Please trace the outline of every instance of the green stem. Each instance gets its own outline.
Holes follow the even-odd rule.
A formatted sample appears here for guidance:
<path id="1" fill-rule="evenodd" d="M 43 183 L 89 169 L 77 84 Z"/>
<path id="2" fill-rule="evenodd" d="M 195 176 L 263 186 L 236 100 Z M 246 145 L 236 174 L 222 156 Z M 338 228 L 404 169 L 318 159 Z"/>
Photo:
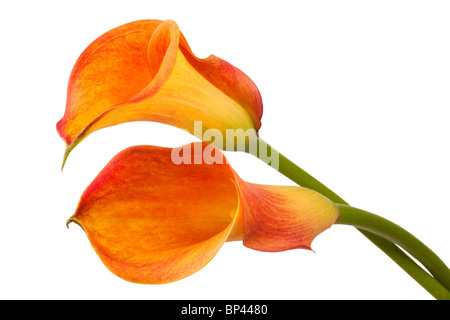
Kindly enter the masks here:
<path id="1" fill-rule="evenodd" d="M 349 204 L 331 190 L 316 179 L 308 173 L 293 163 L 288 159 L 281 154 L 279 154 L 279 172 L 289 178 L 293 181 L 302 186 L 316 191 L 324 195 L 329 199 L 334 202 L 340 204 Z"/>
<path id="2" fill-rule="evenodd" d="M 395 262 L 433 296 L 437 299 L 442 299 L 447 293 L 440 283 L 426 272 L 413 260 L 392 242 L 368 231 L 357 228 L 361 233 L 379 248 Z M 278 159 L 278 171 L 301 186 L 309 188 L 318 192 L 325 196 L 337 204 L 349 205 L 344 200 L 323 184 L 274 149 L 259 137 L 258 146 L 258 159 L 260 154 L 259 150 L 262 145 L 266 146 L 267 150 L 266 154 L 272 154 L 272 152 L 277 152 L 279 156 Z"/>
<path id="3" fill-rule="evenodd" d="M 438 256 L 423 243 L 410 233 L 394 223 L 386 219 L 366 211 L 346 205 L 338 204 L 340 216 L 336 223 L 354 226 L 363 230 L 368 231 L 391 241 L 405 250 L 424 265 L 437 280 L 448 290 L 450 290 L 450 270 Z M 449 291 L 446 292 L 450 295 Z"/>
<path id="4" fill-rule="evenodd" d="M 274 167 L 277 163 L 278 167 L 275 167 L 279 172 L 301 186 L 317 191 L 335 203 L 344 204 L 348 204 L 339 196 L 308 173 L 299 167 L 268 144 L 258 136 L 257 153 L 256 155 L 251 152 L 247 151 L 265 162 L 272 161 L 275 157 L 279 160 L 269 164 Z"/>
<path id="5" fill-rule="evenodd" d="M 387 255 L 401 266 L 404 271 L 414 279 L 437 300 L 450 300 L 450 292 L 439 282 L 416 263 L 397 246 L 392 242 L 385 239 L 373 233 L 360 229 L 358 230 L 369 239 Z"/>

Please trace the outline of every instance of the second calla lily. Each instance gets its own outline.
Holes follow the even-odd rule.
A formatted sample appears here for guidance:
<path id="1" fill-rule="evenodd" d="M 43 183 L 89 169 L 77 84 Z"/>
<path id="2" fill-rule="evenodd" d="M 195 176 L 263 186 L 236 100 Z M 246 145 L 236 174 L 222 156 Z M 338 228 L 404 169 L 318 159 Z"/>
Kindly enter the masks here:
<path id="1" fill-rule="evenodd" d="M 244 245 L 253 249 L 265 251 L 279 251 L 298 248 L 309 249 L 314 238 L 335 223 L 339 215 L 336 205 L 315 191 L 300 187 L 259 185 L 243 181 L 229 165 L 221 152 L 213 146 L 199 142 L 174 149 L 150 146 L 138 146 L 129 148 L 117 154 L 99 174 L 82 195 L 76 212 L 68 221 L 78 223 L 84 230 L 93 247 L 105 265 L 116 275 L 131 282 L 152 284 L 172 282 L 190 275 L 202 268 L 210 261 L 226 241 L 242 240 Z M 183 152 L 183 163 L 173 160 Z M 204 156 L 213 154 L 213 158 Z M 201 164 L 196 160 L 201 157 Z"/>
<path id="2" fill-rule="evenodd" d="M 172 21 L 142 20 L 123 25 L 104 34 L 87 47 L 74 66 L 69 81 L 66 109 L 64 116 L 57 124 L 57 129 L 67 146 L 64 161 L 72 149 L 91 133 L 99 129 L 131 121 L 155 121 L 175 126 L 187 130 L 194 134 L 194 120 L 201 120 L 203 129 L 217 129 L 224 133 L 226 129 L 254 129 L 256 133 L 261 126 L 262 104 L 260 93 L 252 81 L 241 71 L 227 62 L 214 56 L 201 60 L 194 55 L 176 23 Z"/>

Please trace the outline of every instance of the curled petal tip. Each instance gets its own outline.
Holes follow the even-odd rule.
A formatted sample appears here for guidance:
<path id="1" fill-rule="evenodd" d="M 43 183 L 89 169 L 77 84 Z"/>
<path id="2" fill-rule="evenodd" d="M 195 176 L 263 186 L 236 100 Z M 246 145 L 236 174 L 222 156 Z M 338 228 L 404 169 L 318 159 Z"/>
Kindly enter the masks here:
<path id="1" fill-rule="evenodd" d="M 170 24 L 174 26 L 177 26 L 178 28 L 178 25 L 175 21 L 171 19 L 166 19 L 168 20 L 164 20 L 163 23 L 166 24 Z"/>
<path id="2" fill-rule="evenodd" d="M 69 228 L 69 224 L 73 222 L 74 223 L 78 225 L 85 231 L 83 226 L 76 218 L 72 217 L 68 219 L 66 223 L 66 226 L 68 230 Z"/>

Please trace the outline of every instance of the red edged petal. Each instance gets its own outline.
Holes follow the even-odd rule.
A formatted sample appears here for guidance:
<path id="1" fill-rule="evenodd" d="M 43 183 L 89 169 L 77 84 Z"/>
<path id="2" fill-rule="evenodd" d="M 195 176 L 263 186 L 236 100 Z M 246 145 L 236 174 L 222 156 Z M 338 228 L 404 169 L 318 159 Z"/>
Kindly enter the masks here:
<path id="1" fill-rule="evenodd" d="M 244 245 L 255 250 L 275 252 L 299 248 L 306 249 L 311 249 L 311 244 L 315 237 L 333 225 L 339 216 L 339 212 L 335 204 L 320 194 L 310 189 L 294 186 L 273 186 L 253 184 L 241 180 L 239 184 L 243 201 L 244 231 L 243 241 Z"/>
<path id="2" fill-rule="evenodd" d="M 206 59 L 199 59 L 194 56 L 175 22 L 168 20 L 163 22 L 150 20 L 131 23 L 109 31 L 91 44 L 80 57 L 75 66 L 69 81 L 66 110 L 64 116 L 57 124 L 57 130 L 66 143 L 67 147 L 65 159 L 73 148 L 91 133 L 103 128 L 131 121 L 155 121 L 186 129 L 195 135 L 194 122 L 201 121 L 204 129 L 217 129 L 225 136 L 227 129 L 259 129 L 262 112 L 262 104 L 259 92 L 255 85 L 243 72 L 217 57 L 212 56 Z"/>
<path id="3" fill-rule="evenodd" d="M 81 225 L 93 247 L 103 262 L 113 273 L 126 280 L 141 283 L 163 283 L 175 281 L 190 275 L 202 268 L 213 258 L 225 241 L 243 240 L 245 246 L 256 250 L 269 251 L 279 251 L 298 248 L 310 248 L 312 240 L 336 221 L 339 214 L 337 208 L 331 201 L 314 191 L 299 187 L 257 185 L 243 181 L 230 167 L 222 153 L 211 145 L 204 143 L 193 143 L 182 147 L 172 149 L 149 146 L 139 146 L 126 149 L 113 158 L 94 180 L 82 195 L 76 212 L 69 221 L 73 221 Z"/>
<path id="4" fill-rule="evenodd" d="M 263 107 L 261 95 L 255 83 L 242 71 L 221 58 L 212 55 L 205 59 L 198 59 L 193 53 L 183 35 L 180 40 L 180 48 L 187 60 L 191 63 L 193 67 L 215 86 L 242 105 L 252 118 L 257 132 L 261 126 L 261 120 L 263 112 Z"/>

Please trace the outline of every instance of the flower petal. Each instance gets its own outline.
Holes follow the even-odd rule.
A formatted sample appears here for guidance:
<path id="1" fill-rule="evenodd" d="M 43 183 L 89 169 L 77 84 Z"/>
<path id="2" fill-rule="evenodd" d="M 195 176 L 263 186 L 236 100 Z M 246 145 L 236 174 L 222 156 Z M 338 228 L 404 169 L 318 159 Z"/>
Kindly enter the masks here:
<path id="1" fill-rule="evenodd" d="M 228 166 L 218 165 L 175 165 L 171 160 L 171 149 L 144 146 L 126 149 L 113 158 L 86 190 L 82 196 L 76 212 L 70 220 L 80 224 L 85 231 L 89 240 L 102 261 L 114 274 L 129 281 L 143 283 L 164 283 L 179 280 L 199 270 L 212 259 L 231 233 L 239 211 L 239 198 L 235 184 L 232 182 L 233 172 Z"/>
<path id="2" fill-rule="evenodd" d="M 320 194 L 310 189 L 301 187 L 257 185 L 245 182 L 240 183 L 241 192 L 244 203 L 244 229 L 243 244 L 250 248 L 262 251 L 275 252 L 299 248 L 306 249 L 311 249 L 311 244 L 315 237 L 335 223 L 339 216 L 338 210 L 335 204 Z"/>
<path id="3" fill-rule="evenodd" d="M 242 105 L 251 117 L 255 125 L 257 132 L 261 126 L 261 121 L 263 110 L 262 97 L 255 83 L 243 72 L 226 61 L 213 55 L 205 59 L 199 59 L 193 54 L 185 38 L 182 36 L 180 39 L 180 48 L 184 55 L 191 65 L 196 69 L 209 81 L 215 86 Z"/>
<path id="4" fill-rule="evenodd" d="M 161 21 L 148 20 L 130 23 L 109 31 L 89 45 L 76 62 L 69 79 L 66 108 L 64 116 L 57 124 L 57 130 L 67 145 L 71 145 L 76 138 L 86 126 L 102 113 L 112 107 L 124 102 L 144 89 L 153 78 L 148 69 L 147 46 L 151 36 Z"/>
<path id="5" fill-rule="evenodd" d="M 219 150 L 205 143 L 194 143 L 174 149 L 149 146 L 140 146 L 129 148 L 116 155 L 95 179 L 82 195 L 76 212 L 70 220 L 82 226 L 95 250 L 103 262 L 113 273 L 126 280 L 141 283 L 164 283 L 179 280 L 199 270 L 210 261 L 226 241 L 243 240 L 245 246 L 253 249 L 267 251 L 278 251 L 299 248 L 310 248 L 311 242 L 318 234 L 332 225 L 338 219 L 338 210 L 332 202 L 314 191 L 299 187 L 257 185 L 245 182 L 235 173 Z M 183 152 L 182 162 L 178 157 Z"/>
<path id="6" fill-rule="evenodd" d="M 67 104 L 65 115 L 57 124 L 58 132 L 67 144 L 65 159 L 74 147 L 90 134 L 99 129 L 131 121 L 155 121 L 175 126 L 189 131 L 194 135 L 194 121 L 202 121 L 203 131 L 209 129 L 217 129 L 224 133 L 229 129 L 259 129 L 262 112 L 262 101 L 258 90 L 254 84 L 244 73 L 223 60 L 213 56 L 206 59 L 199 59 L 193 55 L 185 39 L 174 22 L 169 20 L 164 22 L 156 21 L 140 21 L 125 25 L 108 32 L 93 43 L 80 58 L 74 68 L 69 83 Z"/>

